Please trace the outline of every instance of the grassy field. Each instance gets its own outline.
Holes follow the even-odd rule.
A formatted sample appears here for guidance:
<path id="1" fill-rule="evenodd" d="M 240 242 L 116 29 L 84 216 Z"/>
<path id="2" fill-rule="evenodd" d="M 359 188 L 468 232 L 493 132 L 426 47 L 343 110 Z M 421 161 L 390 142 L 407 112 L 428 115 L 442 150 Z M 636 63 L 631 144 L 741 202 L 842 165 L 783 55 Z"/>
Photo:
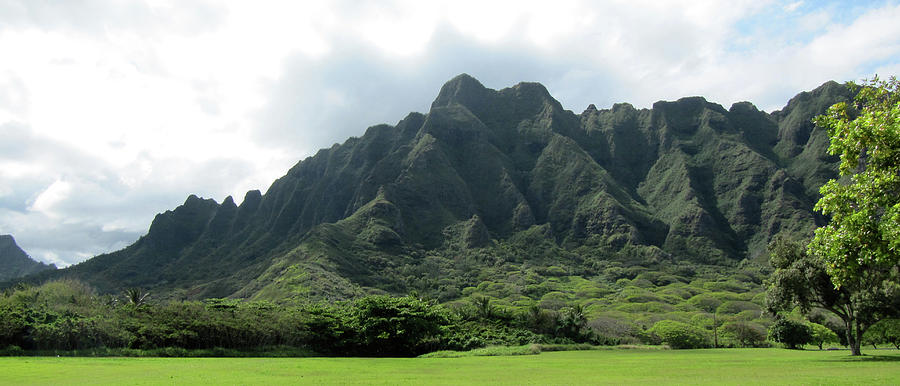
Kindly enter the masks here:
<path id="1" fill-rule="evenodd" d="M 295 383 L 324 384 L 565 384 L 627 383 L 632 384 L 769 384 L 777 383 L 826 384 L 900 384 L 900 351 L 868 351 L 865 358 L 850 358 L 847 351 L 794 351 L 779 349 L 710 349 L 706 350 L 611 350 L 547 352 L 536 355 L 493 357 L 431 358 L 115 358 L 0 357 L 0 383 L 20 385 L 33 384 L 281 384 Z"/>

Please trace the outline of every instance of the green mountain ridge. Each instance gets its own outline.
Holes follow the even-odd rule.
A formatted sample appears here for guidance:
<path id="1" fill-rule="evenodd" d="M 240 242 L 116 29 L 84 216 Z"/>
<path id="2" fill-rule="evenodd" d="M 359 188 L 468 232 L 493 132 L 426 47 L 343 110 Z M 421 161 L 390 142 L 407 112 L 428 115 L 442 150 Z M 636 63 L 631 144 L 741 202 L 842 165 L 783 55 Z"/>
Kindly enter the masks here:
<path id="1" fill-rule="evenodd" d="M 0 235 L 0 282 L 13 279 L 47 270 L 56 270 L 56 266 L 52 264 L 47 264 L 33 260 L 30 256 L 17 245 L 12 235 Z"/>
<path id="2" fill-rule="evenodd" d="M 264 299 L 342 299 L 369 293 L 422 293 L 450 301 L 487 278 L 523 288 L 518 296 L 539 298 L 547 292 L 528 293 L 529 275 L 597 277 L 613 266 L 661 266 L 674 273 L 705 266 L 733 267 L 762 259 L 767 243 L 777 234 L 805 236 L 824 221 L 812 211 L 819 186 L 836 175 L 836 158 L 827 156 L 828 136 L 809 122 L 833 103 L 851 99 L 851 90 L 832 81 L 795 97 L 782 110 L 767 114 L 745 101 L 726 109 L 697 96 L 656 103 L 648 110 L 621 103 L 602 111 L 592 105 L 579 115 L 564 109 L 540 83 L 523 83 L 501 90 L 490 90 L 465 73 L 445 83 L 427 114 L 411 113 L 394 126 L 379 125 L 296 164 L 264 193 L 251 190 L 238 206 L 230 196 L 221 203 L 192 196 L 176 209 L 157 215 L 147 234 L 129 247 L 64 269 L 31 276 L 32 282 L 62 277 L 78 278 L 108 293 L 136 285 L 173 298 L 237 297 Z"/>

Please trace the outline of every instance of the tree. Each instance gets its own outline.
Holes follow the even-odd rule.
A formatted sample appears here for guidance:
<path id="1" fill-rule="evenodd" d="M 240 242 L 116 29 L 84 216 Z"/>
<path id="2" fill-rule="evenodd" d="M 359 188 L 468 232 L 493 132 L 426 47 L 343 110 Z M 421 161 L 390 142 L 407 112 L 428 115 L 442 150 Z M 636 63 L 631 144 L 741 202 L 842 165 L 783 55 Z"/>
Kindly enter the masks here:
<path id="1" fill-rule="evenodd" d="M 782 343 L 789 349 L 802 349 L 802 345 L 812 342 L 812 337 L 810 329 L 806 324 L 798 322 L 785 318 L 778 318 L 771 328 L 769 332 L 772 339 L 777 342 Z"/>
<path id="2" fill-rule="evenodd" d="M 836 333 L 829 328 L 823 325 L 815 323 L 808 323 L 808 327 L 810 328 L 811 335 L 811 339 L 809 343 L 814 344 L 818 346 L 819 350 L 823 350 L 823 344 L 828 343 L 839 343 L 839 338 Z"/>
<path id="3" fill-rule="evenodd" d="M 490 298 L 483 296 L 471 297 L 471 301 L 474 307 L 476 317 L 483 320 L 489 320 L 494 318 L 496 311 L 495 307 L 491 302 Z"/>
<path id="4" fill-rule="evenodd" d="M 860 355 L 860 345 L 863 332 L 884 314 L 891 312 L 891 302 L 884 299 L 880 300 L 862 289 L 847 285 L 836 288 L 826 268 L 826 263 L 821 259 L 811 255 L 799 244 L 779 237 L 769 245 L 770 261 L 775 270 L 770 278 L 766 301 L 768 311 L 774 314 L 799 307 L 802 312 L 808 314 L 815 308 L 823 309 L 835 315 L 842 321 L 846 339 L 853 355 Z"/>
<path id="5" fill-rule="evenodd" d="M 860 88 L 854 104 L 838 103 L 831 107 L 826 114 L 817 117 L 814 121 L 818 126 L 828 129 L 831 139 L 829 154 L 841 156 L 840 174 L 844 179 L 828 181 L 820 190 L 822 196 L 815 208 L 831 218 L 829 225 L 817 229 L 815 238 L 809 247 L 811 252 L 825 260 L 836 285 L 851 284 L 868 277 L 873 269 L 882 268 L 895 272 L 900 259 L 900 157 L 900 83 L 893 77 L 888 81 L 880 81 L 877 77 Z"/>
<path id="6" fill-rule="evenodd" d="M 555 320 L 551 314 L 536 304 L 534 304 L 520 314 L 521 324 L 525 327 L 536 333 L 543 334 L 548 334 L 552 333 L 556 326 Z"/>
<path id="7" fill-rule="evenodd" d="M 587 321 L 583 306 L 577 304 L 571 307 L 566 307 L 562 309 L 559 315 L 557 327 L 558 329 L 557 335 L 578 341 L 582 341 L 584 337 L 584 333 L 583 331 L 587 323 Z"/>
<path id="8" fill-rule="evenodd" d="M 412 356 L 424 353 L 433 348 L 444 329 L 451 324 L 449 314 L 443 307 L 409 296 L 399 298 L 381 295 L 363 297 L 353 303 L 348 320 L 348 324 L 355 335 L 357 347 L 361 354 L 377 356 Z"/>
<path id="9" fill-rule="evenodd" d="M 124 290 L 123 294 L 125 298 L 127 303 L 135 306 L 139 306 L 144 305 L 149 297 L 149 292 L 145 292 L 140 288 L 135 287 Z"/>
<path id="10" fill-rule="evenodd" d="M 828 224 L 817 229 L 808 247 L 809 254 L 819 260 L 834 286 L 844 299 L 844 320 L 852 354 L 860 356 L 859 345 L 863 334 L 867 328 L 880 319 L 897 314 L 900 303 L 900 202 L 900 83 L 892 76 L 887 82 L 876 78 L 860 86 L 850 85 L 859 89 L 854 103 L 838 103 L 828 109 L 827 113 L 814 119 L 816 125 L 828 129 L 831 141 L 828 153 L 840 156 L 840 179 L 828 181 L 820 190 L 822 196 L 814 208 L 831 219 Z"/>
<path id="11" fill-rule="evenodd" d="M 884 319 L 875 324 L 868 329 L 864 335 L 864 339 L 869 343 L 874 345 L 878 343 L 890 343 L 900 350 L 900 319 Z"/>

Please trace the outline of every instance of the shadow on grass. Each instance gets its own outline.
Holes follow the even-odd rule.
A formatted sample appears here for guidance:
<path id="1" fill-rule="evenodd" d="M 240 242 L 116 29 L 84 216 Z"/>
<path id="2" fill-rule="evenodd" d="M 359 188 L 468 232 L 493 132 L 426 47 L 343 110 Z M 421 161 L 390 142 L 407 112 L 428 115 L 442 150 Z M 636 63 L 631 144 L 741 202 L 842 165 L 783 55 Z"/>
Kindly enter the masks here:
<path id="1" fill-rule="evenodd" d="M 825 361 L 832 362 L 900 362 L 900 355 L 875 355 L 863 354 L 865 355 L 854 357 L 849 355 L 845 357 L 839 358 L 830 358 Z"/>

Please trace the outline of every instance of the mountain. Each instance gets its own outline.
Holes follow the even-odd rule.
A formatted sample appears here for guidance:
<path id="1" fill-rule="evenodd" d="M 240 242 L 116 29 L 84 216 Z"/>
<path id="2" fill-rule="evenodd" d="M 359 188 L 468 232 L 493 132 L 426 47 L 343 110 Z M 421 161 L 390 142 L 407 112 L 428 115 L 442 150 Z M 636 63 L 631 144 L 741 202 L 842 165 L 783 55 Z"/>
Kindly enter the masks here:
<path id="1" fill-rule="evenodd" d="M 0 282 L 9 280 L 35 273 L 48 270 L 56 270 L 55 265 L 49 265 L 33 260 L 17 245 L 12 235 L 0 235 Z"/>
<path id="2" fill-rule="evenodd" d="M 579 114 L 564 109 L 540 83 L 523 83 L 500 90 L 490 90 L 465 73 L 445 83 L 427 114 L 411 113 L 394 126 L 381 124 L 299 162 L 265 192 L 249 191 L 238 206 L 231 196 L 220 203 L 191 195 L 181 206 L 156 216 L 147 234 L 125 249 L 96 257 L 58 272 L 33 276 L 31 280 L 74 276 L 108 292 L 138 285 L 175 298 L 232 297 L 268 298 L 345 298 L 367 293 L 406 293 L 413 290 L 448 301 L 483 283 L 517 284 L 522 296 L 537 296 L 526 289 L 546 278 L 564 274 L 590 278 L 622 271 L 650 268 L 685 276 L 705 267 L 730 267 L 761 262 L 768 242 L 776 235 L 808 236 L 823 220 L 812 211 L 821 184 L 836 176 L 836 158 L 827 155 L 828 135 L 809 122 L 833 103 L 853 98 L 850 89 L 831 81 L 791 99 L 782 110 L 767 114 L 745 101 L 726 108 L 697 96 L 653 104 L 652 109 L 637 109 L 623 102 L 603 111 L 592 105 Z"/>

